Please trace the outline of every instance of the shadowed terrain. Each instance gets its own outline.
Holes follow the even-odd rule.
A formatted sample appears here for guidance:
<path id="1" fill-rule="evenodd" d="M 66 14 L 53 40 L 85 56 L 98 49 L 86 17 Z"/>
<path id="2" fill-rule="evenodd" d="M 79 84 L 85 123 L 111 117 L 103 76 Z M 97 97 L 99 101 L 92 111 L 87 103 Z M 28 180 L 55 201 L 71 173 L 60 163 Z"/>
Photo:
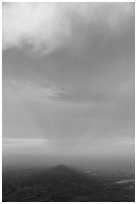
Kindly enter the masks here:
<path id="1" fill-rule="evenodd" d="M 61 164 L 61 165 L 57 166 L 53 168 L 34 170 L 6 171 L 3 172 L 3 201 L 12 202 L 28 202 L 26 201 L 35 202 L 77 202 L 88 201 L 86 202 L 93 201 L 101 202 L 116 201 L 123 202 L 130 201 L 134 202 L 134 183 L 133 179 L 117 181 L 118 177 L 116 175 L 116 178 L 109 175 L 108 177 L 96 175 L 92 175 L 92 173 L 86 173 L 81 170 L 73 169 Z"/>

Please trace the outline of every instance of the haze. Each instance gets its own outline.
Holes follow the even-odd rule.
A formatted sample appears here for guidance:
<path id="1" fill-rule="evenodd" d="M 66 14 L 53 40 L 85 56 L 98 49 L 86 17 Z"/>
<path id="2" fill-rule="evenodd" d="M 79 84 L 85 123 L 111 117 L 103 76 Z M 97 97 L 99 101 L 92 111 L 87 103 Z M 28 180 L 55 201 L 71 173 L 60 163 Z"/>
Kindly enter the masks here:
<path id="1" fill-rule="evenodd" d="M 3 39 L 3 165 L 37 165 L 35 166 L 64 162 L 72 164 L 81 163 L 90 165 L 95 164 L 111 164 L 130 163 L 134 162 L 134 64 L 135 24 L 134 3 L 3 3 L 3 17 L 2 21 Z"/>

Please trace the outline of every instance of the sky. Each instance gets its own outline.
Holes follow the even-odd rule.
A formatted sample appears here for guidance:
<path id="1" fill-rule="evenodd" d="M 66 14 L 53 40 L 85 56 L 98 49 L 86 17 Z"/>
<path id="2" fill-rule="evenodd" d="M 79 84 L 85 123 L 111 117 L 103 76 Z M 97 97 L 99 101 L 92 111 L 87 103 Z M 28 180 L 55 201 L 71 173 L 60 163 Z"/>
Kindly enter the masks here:
<path id="1" fill-rule="evenodd" d="M 2 98 L 3 122 L 3 164 L 9 164 L 34 163 L 38 165 L 41 163 L 48 163 L 52 161 L 60 162 L 66 160 L 70 161 L 76 159 L 88 158 L 88 162 L 101 161 L 109 161 L 128 162 L 134 160 L 134 88 L 135 50 L 134 46 L 135 42 L 135 12 L 134 3 L 3 3 L 2 24 L 2 45 L 3 51 L 2 56 L 3 94 Z"/>

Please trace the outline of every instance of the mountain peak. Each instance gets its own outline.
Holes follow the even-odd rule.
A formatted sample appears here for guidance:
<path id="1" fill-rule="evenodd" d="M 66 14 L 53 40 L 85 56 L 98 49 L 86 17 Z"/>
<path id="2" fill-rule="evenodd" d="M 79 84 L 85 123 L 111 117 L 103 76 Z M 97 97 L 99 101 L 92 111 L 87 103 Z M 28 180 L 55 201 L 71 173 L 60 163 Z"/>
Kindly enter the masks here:
<path id="1" fill-rule="evenodd" d="M 68 167 L 67 166 L 63 164 L 60 164 L 54 167 L 55 168 L 70 168 Z"/>
<path id="2" fill-rule="evenodd" d="M 49 170 L 49 173 L 54 174 L 59 174 L 57 175 L 61 174 L 63 175 L 66 174 L 64 175 L 75 173 L 73 172 L 77 173 L 76 172 L 67 166 L 63 164 L 60 164 L 56 166 Z"/>
<path id="3" fill-rule="evenodd" d="M 57 170 L 61 170 L 59 171 L 65 170 L 69 170 L 67 169 L 72 170 L 70 168 L 63 164 L 60 164 L 56 166 L 52 169 Z"/>

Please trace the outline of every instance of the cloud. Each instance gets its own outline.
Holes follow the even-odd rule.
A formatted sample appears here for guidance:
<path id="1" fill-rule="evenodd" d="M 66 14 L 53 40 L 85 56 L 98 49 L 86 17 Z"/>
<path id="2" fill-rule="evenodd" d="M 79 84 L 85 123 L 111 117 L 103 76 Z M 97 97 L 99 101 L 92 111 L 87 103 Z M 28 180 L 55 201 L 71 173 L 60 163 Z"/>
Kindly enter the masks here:
<path id="1" fill-rule="evenodd" d="M 52 153 L 52 148 L 49 141 L 48 140 L 44 138 L 45 139 L 39 138 L 21 138 L 17 137 L 15 138 L 4 138 L 3 141 L 2 145 L 3 149 L 4 161 L 5 163 L 5 160 L 8 160 L 8 164 L 9 163 L 14 161 L 23 162 L 24 158 L 26 161 L 26 157 L 25 159 L 26 155 L 28 160 L 29 159 L 32 162 L 31 158 L 32 159 L 37 159 L 35 158 L 40 157 L 39 159 L 41 159 L 42 158 L 39 156 L 44 155 L 50 153 L 48 152 Z M 18 150 L 18 155 L 17 153 Z M 21 157 L 22 155 L 22 159 Z M 10 160 L 11 158 L 11 162 Z"/>
<path id="2" fill-rule="evenodd" d="M 130 22 L 131 17 L 134 15 L 134 4 L 132 3 L 74 3 L 3 3 L 3 50 L 10 49 L 8 48 L 15 47 L 20 48 L 26 44 L 31 46 L 33 50 L 41 50 L 45 53 L 52 51 L 71 42 L 73 36 L 78 37 L 79 33 L 76 28 L 79 27 L 83 31 L 86 27 L 94 25 L 101 27 L 100 31 L 101 33 L 103 29 L 106 32 L 114 33 L 118 31 Z"/>
<path id="3" fill-rule="evenodd" d="M 27 80 L 23 82 L 24 81 L 22 81 L 11 79 L 11 80 L 7 82 L 8 81 L 3 82 L 3 87 L 4 91 L 3 95 L 4 97 L 8 96 L 7 97 L 11 96 L 12 98 L 17 97 L 25 96 L 31 98 L 29 97 L 42 98 L 47 100 L 50 99 L 54 99 L 59 98 L 60 95 L 68 93 L 66 91 L 58 87 L 54 86 L 50 84 L 45 84 L 36 82 L 28 81 Z"/>
<path id="4" fill-rule="evenodd" d="M 4 138 L 3 143 L 3 145 L 33 145 L 44 144 L 48 142 L 46 139 L 39 139 L 41 138 L 36 139 L 32 138 L 34 139 L 30 138 L 23 139 L 19 138 Z"/>

